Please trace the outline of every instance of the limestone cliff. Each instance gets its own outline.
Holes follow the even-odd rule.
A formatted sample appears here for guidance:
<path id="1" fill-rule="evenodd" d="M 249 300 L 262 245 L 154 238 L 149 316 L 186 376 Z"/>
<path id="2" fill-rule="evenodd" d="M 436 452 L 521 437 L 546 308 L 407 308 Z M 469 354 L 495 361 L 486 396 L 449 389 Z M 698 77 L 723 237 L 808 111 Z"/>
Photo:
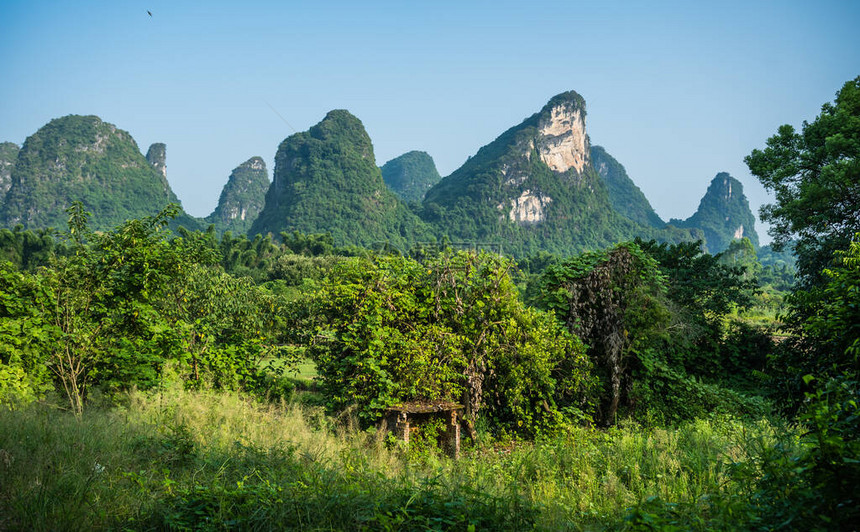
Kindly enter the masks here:
<path id="1" fill-rule="evenodd" d="M 11 176 L 17 157 L 20 148 L 15 144 L 10 142 L 4 142 L 0 144 L 0 205 L 2 205 L 5 196 L 11 186 Z"/>
<path id="2" fill-rule="evenodd" d="M 221 193 L 218 204 L 214 212 L 207 217 L 206 221 L 215 225 L 216 230 L 220 233 L 230 231 L 235 234 L 243 234 L 248 231 L 264 206 L 265 196 L 270 184 L 265 163 L 261 157 L 255 156 L 246 161 L 232 171 Z"/>
<path id="3" fill-rule="evenodd" d="M 166 145 L 163 143 L 154 143 L 149 148 L 146 155 L 146 158 L 150 165 L 166 179 L 167 175 L 166 156 Z"/>
<path id="4" fill-rule="evenodd" d="M 575 170 L 577 175 L 581 175 L 590 158 L 589 147 L 589 141 L 585 129 L 585 116 L 584 101 L 578 101 L 574 98 L 560 100 L 550 108 L 548 113 L 542 113 L 538 123 L 537 149 L 541 159 L 553 172 L 564 173 L 571 169 Z"/>

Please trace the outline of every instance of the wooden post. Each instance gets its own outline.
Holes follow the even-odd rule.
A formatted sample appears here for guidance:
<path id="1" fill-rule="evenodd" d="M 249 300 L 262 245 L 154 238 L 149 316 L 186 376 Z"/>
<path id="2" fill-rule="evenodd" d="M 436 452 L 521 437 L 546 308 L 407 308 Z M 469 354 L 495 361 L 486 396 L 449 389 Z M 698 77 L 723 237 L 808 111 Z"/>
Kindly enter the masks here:
<path id="1" fill-rule="evenodd" d="M 397 429 L 400 438 L 404 443 L 408 445 L 409 441 L 410 426 L 408 417 L 407 412 L 403 411 L 399 413 L 397 420 Z"/>
<path id="2" fill-rule="evenodd" d="M 450 418 L 448 427 L 446 429 L 446 445 L 448 452 L 452 458 L 459 459 L 460 447 L 460 426 L 458 413 L 457 409 L 452 409 L 450 413 Z"/>

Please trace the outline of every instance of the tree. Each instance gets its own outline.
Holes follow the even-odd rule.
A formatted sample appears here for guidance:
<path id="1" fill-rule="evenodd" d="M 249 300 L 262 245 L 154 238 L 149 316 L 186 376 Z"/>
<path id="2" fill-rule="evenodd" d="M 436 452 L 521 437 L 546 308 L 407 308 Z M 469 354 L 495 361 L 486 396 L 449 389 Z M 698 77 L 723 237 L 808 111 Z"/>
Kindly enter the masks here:
<path id="1" fill-rule="evenodd" d="M 834 254 L 833 266 L 821 272 L 826 283 L 803 290 L 798 290 L 786 298 L 792 308 L 785 318 L 788 327 L 796 333 L 779 357 L 774 360 L 777 379 L 786 393 L 788 399 L 802 398 L 800 391 L 807 389 L 808 375 L 814 375 L 819 382 L 825 382 L 827 376 L 833 377 L 845 374 L 856 380 L 860 373 L 860 232 L 854 242 L 849 243 L 845 250 L 837 250 Z"/>
<path id="2" fill-rule="evenodd" d="M 405 257 L 395 256 L 347 259 L 336 265 L 317 293 L 309 296 L 311 324 L 295 328 L 303 332 L 318 368 L 329 407 L 338 410 L 355 404 L 363 423 L 374 422 L 389 407 L 400 402 L 463 402 L 465 419 L 474 437 L 474 423 L 480 417 L 491 420 L 494 427 L 529 436 L 553 430 L 563 421 L 562 409 L 582 407 L 589 383 L 588 364 L 582 344 L 563 329 L 551 315 L 523 306 L 509 273 L 512 263 L 493 254 L 443 253 L 422 263 Z"/>
<path id="3" fill-rule="evenodd" d="M 604 252 L 589 252 L 568 259 L 559 264 L 549 266 L 543 274 L 540 305 L 554 312 L 573 334 L 579 336 L 589 347 L 588 352 L 600 376 L 603 387 L 600 416 L 604 424 L 613 423 L 624 398 L 630 403 L 630 394 L 626 392 L 632 387 L 632 374 L 635 367 L 657 343 L 656 339 L 665 335 L 669 323 L 670 315 L 665 304 L 666 281 L 655 260 L 633 243 L 624 243 Z"/>
<path id="4" fill-rule="evenodd" d="M 673 332 L 670 352 L 678 359 L 672 362 L 683 364 L 687 371 L 697 375 L 718 373 L 722 371 L 718 357 L 714 356 L 724 333 L 723 321 L 734 308 L 750 307 L 757 287 L 756 278 L 746 278 L 745 270 L 739 266 L 725 264 L 724 254 L 713 256 L 702 251 L 702 242 L 683 243 L 671 245 L 654 241 L 646 242 L 635 240 L 641 249 L 657 261 L 661 270 L 668 280 L 668 298 L 671 302 L 673 318 L 672 328 Z M 749 250 L 740 239 L 735 246 Z"/>
<path id="5" fill-rule="evenodd" d="M 732 240 L 727 249 L 717 255 L 718 261 L 722 264 L 734 267 L 740 268 L 744 271 L 742 275 L 744 280 L 756 279 L 763 268 L 758 260 L 755 248 L 749 238 L 745 238 Z"/>
<path id="6" fill-rule="evenodd" d="M 860 111 L 860 76 L 846 83 L 837 94 L 834 103 L 825 103 L 819 116 L 811 123 L 804 122 L 800 134 L 790 125 L 781 125 L 776 135 L 768 139 L 765 150 L 755 150 L 744 159 L 752 174 L 756 176 L 766 189 L 775 193 L 777 202 L 762 207 L 760 213 L 762 220 L 774 224 L 768 233 L 774 237 L 774 248 L 778 251 L 793 238 L 797 239 L 796 251 L 801 279 L 806 285 L 825 282 L 820 273 L 829 263 L 835 250 L 846 248 L 854 233 L 860 231 Z"/>

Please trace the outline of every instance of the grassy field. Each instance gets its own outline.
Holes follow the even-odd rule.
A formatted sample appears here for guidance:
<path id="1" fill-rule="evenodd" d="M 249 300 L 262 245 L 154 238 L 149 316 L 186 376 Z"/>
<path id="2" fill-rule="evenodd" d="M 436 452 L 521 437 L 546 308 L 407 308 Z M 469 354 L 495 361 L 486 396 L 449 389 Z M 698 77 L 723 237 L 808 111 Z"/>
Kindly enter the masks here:
<path id="1" fill-rule="evenodd" d="M 79 422 L 71 415 L 42 404 L 0 413 L 0 529 L 20 530 L 163 529 L 186 530 L 378 529 L 403 530 L 457 529 L 462 530 L 534 529 L 557 530 L 650 529 L 651 509 L 689 528 L 704 530 L 731 519 L 731 504 L 744 498 L 744 487 L 731 479 L 731 465 L 747 461 L 749 451 L 773 437 L 770 425 L 726 419 L 693 422 L 671 429 L 627 425 L 605 431 L 577 427 L 556 438 L 537 442 L 481 441 L 467 447 L 458 462 L 430 450 L 404 449 L 388 444 L 383 434 L 358 430 L 350 417 L 329 418 L 320 410 L 293 402 L 266 406 L 233 393 L 191 392 L 176 388 L 154 393 L 131 393 L 120 407 L 89 409 Z"/>

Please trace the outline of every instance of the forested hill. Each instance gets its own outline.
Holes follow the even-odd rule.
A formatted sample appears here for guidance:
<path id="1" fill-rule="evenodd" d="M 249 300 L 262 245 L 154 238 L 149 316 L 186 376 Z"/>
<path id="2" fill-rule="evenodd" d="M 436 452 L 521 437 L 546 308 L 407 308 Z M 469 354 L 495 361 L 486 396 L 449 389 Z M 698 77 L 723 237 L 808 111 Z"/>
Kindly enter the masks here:
<path id="1" fill-rule="evenodd" d="M 179 203 L 164 175 L 150 165 L 129 133 L 94 116 L 70 115 L 53 120 L 27 139 L 18 153 L 15 165 L 11 173 L 11 185 L 0 210 L 0 224 L 9 228 L 19 224 L 27 228 L 65 227 L 67 220 L 65 209 L 74 201 L 81 200 L 86 210 L 93 213 L 94 229 L 106 229 L 133 218 L 143 217 L 157 213 L 168 203 Z M 196 221 L 182 212 L 177 221 L 197 229 Z"/>
<path id="2" fill-rule="evenodd" d="M 431 156 L 424 151 L 411 151 L 389 161 L 380 168 L 384 182 L 402 199 L 406 201 L 422 201 L 425 194 L 430 188 L 442 179 Z"/>
<path id="3" fill-rule="evenodd" d="M 389 243 L 399 247 L 406 247 L 413 241 L 431 239 L 431 232 L 384 183 L 375 159 L 372 143 L 360 120 L 345 110 L 334 110 L 308 131 L 295 134 L 284 140 L 277 150 L 273 180 L 265 199 L 265 206 L 250 230 L 250 234 L 260 234 L 299 231 L 309 233 L 331 233 L 336 244 L 372 246 L 381 243 Z"/>
<path id="4" fill-rule="evenodd" d="M 759 248 L 759 241 L 755 228 L 755 218 L 750 209 L 748 201 L 743 192 L 743 185 L 728 173 L 722 172 L 717 174 L 711 182 L 695 213 L 686 220 L 672 219 L 669 224 L 684 228 L 698 228 L 704 232 L 708 252 L 715 254 L 727 249 L 732 240 L 747 237 L 755 247 Z"/>
<path id="5" fill-rule="evenodd" d="M 657 214 L 644 194 L 627 174 L 625 167 L 609 154 L 601 146 L 591 146 L 591 152 L 592 163 L 597 172 L 606 184 L 609 194 L 610 201 L 614 209 L 628 218 L 644 226 L 649 226 L 662 229 L 666 224 Z"/>
<path id="6" fill-rule="evenodd" d="M 594 168 L 585 122 L 586 111 L 584 98 L 572 91 L 555 96 L 538 112 L 482 148 L 462 166 L 426 193 L 422 216 L 448 238 L 454 240 L 503 243 L 508 252 L 517 255 L 543 251 L 567 254 L 586 249 L 595 249 L 638 236 L 675 242 L 695 239 L 699 233 L 672 228 L 663 230 L 641 225 L 613 209 L 608 186 Z"/>
<path id="7" fill-rule="evenodd" d="M 570 90 L 551 99 L 542 109 L 485 146 L 450 175 L 441 180 L 430 155 L 414 150 L 377 167 L 371 140 L 359 119 L 345 110 L 331 111 L 318 125 L 283 140 L 277 151 L 271 185 L 263 159 L 255 156 L 232 171 L 215 211 L 202 221 L 181 211 L 170 225 L 202 230 L 211 223 L 219 233 L 229 231 L 235 234 L 330 233 L 337 246 L 391 246 L 403 250 L 418 242 L 445 241 L 501 249 L 506 255 L 523 256 L 542 251 L 566 255 L 638 237 L 672 243 L 703 239 L 712 254 L 726 249 L 733 238 L 748 237 L 758 247 L 753 218 L 740 183 L 726 173 L 717 175 L 694 216 L 664 224 L 620 163 L 599 146 L 592 147 L 586 131 L 586 109 L 583 97 Z M 180 203 L 168 184 L 166 144 L 154 143 L 144 157 L 130 134 L 94 116 L 71 115 L 51 121 L 28 139 L 20 149 L 14 143 L 0 143 L 0 227 L 65 228 L 67 206 L 80 200 L 100 230 L 157 212 L 168 203 Z"/>
<path id="8" fill-rule="evenodd" d="M 264 160 L 260 157 L 256 156 L 246 161 L 232 171 L 221 193 L 218 204 L 214 212 L 207 217 L 206 222 L 214 224 L 218 232 L 230 231 L 235 234 L 246 234 L 263 208 L 266 194 L 270 185 L 268 174 Z"/>

